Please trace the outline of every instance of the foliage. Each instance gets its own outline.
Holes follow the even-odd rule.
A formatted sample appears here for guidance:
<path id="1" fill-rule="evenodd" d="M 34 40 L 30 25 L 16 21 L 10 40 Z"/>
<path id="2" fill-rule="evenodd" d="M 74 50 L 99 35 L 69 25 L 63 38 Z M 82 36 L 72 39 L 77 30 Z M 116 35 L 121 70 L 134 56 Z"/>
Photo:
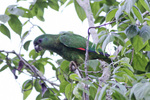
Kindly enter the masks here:
<path id="1" fill-rule="evenodd" d="M 115 58 L 112 63 L 107 66 L 111 68 L 111 74 L 110 79 L 103 83 L 104 84 L 99 84 L 99 79 L 102 75 L 103 68 L 98 66 L 102 66 L 98 60 L 92 60 L 88 62 L 88 74 L 89 80 L 85 80 L 69 70 L 69 62 L 65 60 L 58 60 L 58 67 L 53 64 L 50 55 L 54 55 L 52 53 L 47 57 L 43 56 L 45 53 L 45 51 L 41 51 L 40 53 L 37 53 L 33 50 L 29 51 L 28 47 L 33 44 L 29 43 L 33 40 L 30 40 L 23 42 L 25 38 L 29 35 L 33 27 L 38 27 L 44 35 L 46 33 L 40 26 L 32 24 L 30 20 L 35 17 L 41 21 L 45 21 L 44 16 L 44 9 L 49 7 L 54 10 L 58 11 L 61 6 L 65 4 L 66 6 L 72 3 L 74 3 L 77 14 L 80 20 L 82 21 L 87 17 L 82 7 L 78 4 L 77 0 L 70 0 L 69 2 L 65 2 L 68 0 L 34 0 L 29 6 L 29 8 L 24 8 L 17 5 L 12 5 L 8 6 L 4 14 L 0 16 L 0 32 L 6 36 L 11 40 L 11 34 L 10 29 L 20 36 L 21 41 L 25 50 L 30 52 L 28 61 L 23 59 L 24 55 L 22 54 L 17 54 L 15 51 L 9 52 L 0 49 L 0 63 L 3 67 L 0 67 L 0 72 L 2 72 L 6 69 L 9 68 L 15 76 L 16 79 L 20 75 L 16 75 L 16 71 L 22 73 L 26 70 L 29 75 L 31 75 L 30 79 L 26 80 L 22 86 L 24 100 L 29 96 L 33 88 L 39 93 L 36 99 L 39 100 L 43 99 L 54 100 L 60 99 L 63 94 L 68 100 L 74 99 L 75 100 L 82 99 L 83 91 L 89 95 L 90 100 L 98 99 L 99 100 L 104 99 L 127 100 L 149 100 L 150 84 L 149 80 L 150 76 L 150 51 L 150 15 L 149 17 L 150 9 L 149 0 L 123 0 L 119 2 L 115 0 L 90 0 L 90 4 L 94 18 L 94 23 L 101 26 L 95 27 L 98 35 L 99 41 L 96 48 L 100 48 L 104 51 L 109 43 L 112 42 L 117 47 L 122 46 L 122 48 L 118 53 L 118 55 L 113 55 L 109 57 Z M 59 85 L 54 82 L 49 81 L 43 77 L 45 71 L 45 67 L 47 64 L 51 65 L 54 72 L 56 72 L 56 77 L 59 81 Z M 31 30 L 27 30 L 24 34 L 22 30 L 27 23 L 31 23 L 32 25 Z M 41 72 L 36 73 L 35 75 L 34 71 L 29 68 L 31 65 Z M 83 76 L 85 76 L 83 64 L 79 68 Z M 89 85 L 89 91 L 84 89 L 84 85 Z M 14 57 L 10 57 L 10 52 L 16 55 Z M 28 20 L 23 24 L 22 19 Z M 17 2 L 22 2 L 22 0 L 17 0 Z M 101 87 L 101 91 L 97 90 Z"/>

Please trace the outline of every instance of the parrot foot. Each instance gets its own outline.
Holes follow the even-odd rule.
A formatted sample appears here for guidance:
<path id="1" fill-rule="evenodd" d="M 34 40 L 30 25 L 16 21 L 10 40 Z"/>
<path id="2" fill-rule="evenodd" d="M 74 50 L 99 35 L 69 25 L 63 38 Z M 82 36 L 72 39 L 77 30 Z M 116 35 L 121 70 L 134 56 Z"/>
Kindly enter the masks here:
<path id="1" fill-rule="evenodd" d="M 77 65 L 74 61 L 71 61 L 69 67 L 70 71 L 74 72 L 75 73 L 81 78 L 83 78 L 83 76 L 79 69 Z"/>
<path id="2" fill-rule="evenodd" d="M 77 69 L 77 64 L 73 61 L 71 61 L 69 67 L 70 71 L 74 71 L 73 72 Z"/>

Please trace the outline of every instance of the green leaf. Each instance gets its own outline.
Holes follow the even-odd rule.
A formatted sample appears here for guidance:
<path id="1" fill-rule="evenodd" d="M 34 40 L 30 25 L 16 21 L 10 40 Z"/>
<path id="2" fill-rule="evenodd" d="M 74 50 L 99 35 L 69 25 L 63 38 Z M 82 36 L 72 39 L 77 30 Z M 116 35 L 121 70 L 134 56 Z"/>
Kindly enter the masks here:
<path id="1" fill-rule="evenodd" d="M 133 72 L 129 70 L 131 69 L 128 68 L 123 66 L 121 67 L 119 66 L 115 68 L 113 74 L 114 74 L 113 77 L 119 82 L 123 82 L 127 83 L 127 84 L 132 86 L 133 82 L 132 84 L 133 80 L 134 79 L 135 79 Z"/>
<path id="2" fill-rule="evenodd" d="M 136 1 L 137 0 L 131 0 L 133 1 L 129 0 L 126 0 L 124 6 L 125 4 L 125 12 L 127 12 L 129 14 L 132 8 Z"/>
<path id="3" fill-rule="evenodd" d="M 136 100 L 148 100 L 149 97 L 150 98 L 149 92 L 150 90 L 149 86 L 150 88 L 150 83 L 148 82 L 144 82 L 146 83 L 138 83 L 133 86 L 130 93 L 130 100 L 134 95 Z M 146 98 L 147 98 L 147 99 L 146 99 Z"/>
<path id="4" fill-rule="evenodd" d="M 0 64 L 4 62 L 2 61 L 7 57 L 2 53 L 0 52 Z"/>
<path id="5" fill-rule="evenodd" d="M 132 17 L 134 16 L 132 16 L 126 12 L 125 13 L 129 18 L 131 20 L 132 24 L 136 24 L 136 22 L 134 18 Z"/>
<path id="6" fill-rule="evenodd" d="M 48 0 L 48 5 L 53 9 L 57 11 L 59 10 L 58 0 Z"/>
<path id="7" fill-rule="evenodd" d="M 143 17 L 141 11 L 137 8 L 139 7 L 133 6 L 132 8 L 135 15 L 140 22 L 143 23 Z"/>
<path id="8" fill-rule="evenodd" d="M 114 43 L 115 45 L 115 41 L 118 45 L 118 43 L 122 45 L 123 47 L 125 44 L 124 39 L 121 37 L 122 36 L 117 33 L 111 33 L 114 37 L 115 38 L 114 41 L 115 39 Z"/>
<path id="9" fill-rule="evenodd" d="M 99 34 L 100 37 L 98 42 L 101 44 L 102 44 L 107 37 L 106 32 L 107 31 L 101 31 Z"/>
<path id="10" fill-rule="evenodd" d="M 8 6 L 8 7 L 7 11 L 11 14 L 21 16 L 23 16 L 24 12 L 24 10 L 17 8 L 16 5 L 12 5 Z"/>
<path id="11" fill-rule="evenodd" d="M 18 57 L 17 56 L 13 58 L 12 61 L 15 66 L 19 66 L 18 65 L 20 61 Z"/>
<path id="12" fill-rule="evenodd" d="M 104 13 L 105 12 L 109 13 L 108 12 L 110 8 L 109 7 L 109 6 L 104 3 L 103 6 Z"/>
<path id="13" fill-rule="evenodd" d="M 105 97 L 107 86 L 108 88 L 108 84 L 105 84 L 104 87 L 102 87 L 101 91 L 99 91 L 95 98 L 97 98 L 94 100 L 105 100 L 107 98 Z"/>
<path id="14" fill-rule="evenodd" d="M 95 72 L 98 66 L 99 68 L 100 62 L 98 60 L 90 60 L 89 59 L 88 64 Z"/>
<path id="15" fill-rule="evenodd" d="M 19 7 L 17 8 L 24 11 L 24 15 L 23 13 L 22 17 L 30 18 L 33 18 L 33 16 L 31 12 L 31 10 L 21 7 Z M 33 5 L 32 4 L 32 6 L 33 6 Z"/>
<path id="16" fill-rule="evenodd" d="M 77 97 L 79 97 L 81 96 L 80 93 L 77 91 L 80 90 L 86 93 L 87 95 L 91 95 L 89 94 L 89 91 L 84 88 L 84 84 L 80 82 L 76 86 L 76 87 L 75 87 L 73 93 L 76 94 Z M 76 91 L 75 91 L 76 90 Z M 76 93 L 75 92 L 76 92 Z"/>
<path id="17" fill-rule="evenodd" d="M 28 50 L 31 40 L 30 40 L 26 42 L 25 43 L 23 46 L 26 51 L 28 51 Z"/>
<path id="18" fill-rule="evenodd" d="M 127 14 L 130 17 L 130 11 L 131 11 L 131 9 L 133 6 L 135 4 L 136 0 L 126 0 L 123 3 L 121 1 L 122 5 L 120 6 L 115 15 L 115 17 L 118 20 L 119 16 L 122 14 L 123 11 L 125 11 Z M 131 18 L 130 18 L 131 19 Z"/>
<path id="19" fill-rule="evenodd" d="M 78 83 L 75 87 L 73 91 L 73 93 L 77 99 L 78 98 L 80 100 L 82 99 L 81 93 L 79 92 L 79 88 L 84 86 L 82 85 L 84 84 Z"/>
<path id="20" fill-rule="evenodd" d="M 121 94 L 124 95 L 127 91 L 126 86 L 123 84 L 121 84 L 115 81 L 109 81 L 109 83 L 113 84 L 115 87 L 119 89 Z M 114 89 L 114 87 L 113 87 L 110 89 Z"/>
<path id="21" fill-rule="evenodd" d="M 114 18 L 116 13 L 118 9 L 116 8 L 111 10 L 107 13 L 106 18 L 106 22 L 110 21 Z"/>
<path id="22" fill-rule="evenodd" d="M 145 20 L 150 27 L 150 16 L 147 16 L 145 19 Z"/>
<path id="23" fill-rule="evenodd" d="M 96 24 L 97 23 L 101 24 L 105 21 L 105 17 L 103 16 L 99 16 L 96 18 L 95 19 L 94 23 Z"/>
<path id="24" fill-rule="evenodd" d="M 28 80 L 24 82 L 22 86 L 23 92 L 23 100 L 24 100 L 28 97 L 31 92 L 33 88 L 33 85 L 32 80 Z"/>
<path id="25" fill-rule="evenodd" d="M 35 79 L 34 86 L 36 90 L 36 91 L 41 92 L 41 86 L 40 83 L 39 85 L 40 81 L 39 79 Z"/>
<path id="26" fill-rule="evenodd" d="M 45 70 L 44 65 L 42 63 L 38 63 L 38 62 L 34 64 L 37 69 L 43 74 L 44 74 Z"/>
<path id="27" fill-rule="evenodd" d="M 28 91 L 24 91 L 23 94 L 23 100 L 27 100 L 26 99 L 30 94 L 32 90 L 26 90 Z"/>
<path id="28" fill-rule="evenodd" d="M 60 86 L 60 92 L 62 93 L 66 92 L 65 91 L 66 86 L 70 83 L 68 82 L 64 80 L 65 81 L 61 81 L 59 88 Z"/>
<path id="29" fill-rule="evenodd" d="M 114 40 L 114 36 L 109 34 L 108 34 L 102 45 L 102 51 L 105 51 L 105 49 L 108 43 L 112 42 Z"/>
<path id="30" fill-rule="evenodd" d="M 77 14 L 81 21 L 83 21 L 86 17 L 85 11 L 83 9 L 77 2 L 76 0 L 73 0 L 74 2 L 75 7 Z"/>
<path id="31" fill-rule="evenodd" d="M 125 33 L 129 39 L 134 37 L 135 36 L 139 33 L 139 28 L 135 25 L 130 25 L 130 26 L 126 28 Z"/>
<path id="32" fill-rule="evenodd" d="M 57 74 L 60 81 L 63 82 L 64 80 L 68 80 L 68 75 L 70 71 L 69 70 L 69 66 L 70 62 L 65 60 L 61 63 L 61 64 L 59 68 L 57 70 Z"/>
<path id="33" fill-rule="evenodd" d="M 150 39 L 150 26 L 144 25 L 141 29 L 139 35 L 143 38 L 143 42 L 144 42 Z"/>
<path id="34" fill-rule="evenodd" d="M 44 85 L 45 89 L 45 93 L 43 95 L 41 92 L 41 99 L 40 100 L 43 98 L 43 99 L 50 98 L 50 93 L 51 93 L 49 89 Z M 51 96 L 52 96 L 52 95 L 51 94 Z"/>
<path id="35" fill-rule="evenodd" d="M 90 95 L 92 98 L 92 100 L 94 100 L 95 96 L 97 92 L 97 88 L 91 87 L 89 89 Z M 90 100 L 91 100 L 91 99 L 90 98 Z"/>
<path id="36" fill-rule="evenodd" d="M 43 17 L 44 13 L 44 8 L 48 7 L 47 6 L 47 3 L 46 2 L 38 1 L 33 5 L 35 6 L 29 6 L 32 8 L 31 11 L 32 15 L 37 17 L 40 21 L 45 21 Z"/>
<path id="37" fill-rule="evenodd" d="M 144 44 L 143 43 L 142 38 L 138 35 L 134 37 L 132 41 L 132 45 L 133 45 L 135 51 L 139 51 L 146 45 Z"/>
<path id="38" fill-rule="evenodd" d="M 119 30 L 122 30 L 120 31 L 124 30 L 129 26 L 128 23 L 131 23 L 131 20 L 128 19 L 128 20 L 121 21 L 118 26 Z"/>
<path id="39" fill-rule="evenodd" d="M 80 77 L 76 74 L 74 73 L 69 76 L 70 78 L 71 79 L 77 81 L 79 80 L 76 78 Z"/>
<path id="40" fill-rule="evenodd" d="M 36 26 L 41 30 L 42 33 L 46 34 L 46 33 L 40 26 Z"/>
<path id="41" fill-rule="evenodd" d="M 21 41 L 23 41 L 27 35 L 28 35 L 29 31 L 26 31 L 21 37 Z"/>
<path id="42" fill-rule="evenodd" d="M 51 88 L 51 90 L 55 92 L 55 94 L 51 92 L 51 93 L 53 96 L 54 97 L 50 99 L 54 100 L 60 100 L 58 97 L 58 96 L 62 96 L 60 95 L 60 91 L 59 90 L 55 88 Z M 57 97 L 56 97 L 56 96 L 57 96 Z"/>
<path id="43" fill-rule="evenodd" d="M 69 73 L 67 72 L 69 72 L 69 67 L 68 69 L 70 62 L 66 60 L 65 60 L 61 63 L 61 67 L 60 65 L 62 71 L 65 72 Z"/>
<path id="44" fill-rule="evenodd" d="M 144 55 L 140 55 L 135 53 L 133 57 L 133 65 L 134 69 L 141 71 L 145 71 L 145 68 L 148 62 L 148 61 Z"/>
<path id="45" fill-rule="evenodd" d="M 23 25 L 24 26 L 30 21 L 28 20 L 24 22 Z"/>
<path id="46" fill-rule="evenodd" d="M 40 97 L 39 95 L 39 100 L 59 100 L 58 96 L 60 96 L 58 91 L 56 89 L 52 88 L 47 88 L 47 90 L 43 96 L 41 94 L 41 99 Z"/>
<path id="47" fill-rule="evenodd" d="M 36 53 L 36 51 L 34 49 L 30 51 L 29 56 L 30 58 L 35 59 L 38 57 L 39 53 Z"/>
<path id="48" fill-rule="evenodd" d="M 104 7 L 100 8 L 100 3 L 98 2 L 94 2 L 90 4 L 91 6 L 92 11 L 94 18 L 97 18 L 98 17 L 100 12 L 101 12 L 103 8 Z"/>
<path id="49" fill-rule="evenodd" d="M 0 24 L 0 31 L 10 39 L 11 37 L 10 36 L 10 32 L 8 28 L 3 24 Z"/>
<path id="50" fill-rule="evenodd" d="M 150 12 L 150 8 L 149 4 L 147 0 L 139 0 L 143 7 Z"/>
<path id="51" fill-rule="evenodd" d="M 37 10 L 38 8 L 36 17 L 41 21 L 45 21 L 44 16 L 43 18 L 44 12 L 44 8 L 38 7 Z"/>
<path id="52" fill-rule="evenodd" d="M 77 84 L 71 83 L 73 84 L 68 84 L 65 89 L 65 94 L 68 100 L 70 100 L 72 97 L 73 90 L 76 85 Z"/>
<path id="53" fill-rule="evenodd" d="M 144 51 L 150 51 L 150 44 L 149 46 L 148 42 L 149 41 L 145 42 L 145 46 L 146 45 L 144 49 Z"/>
<path id="54" fill-rule="evenodd" d="M 124 6 L 119 6 L 119 7 L 115 15 L 116 20 L 118 20 L 120 16 L 124 10 Z"/>
<path id="55" fill-rule="evenodd" d="M 2 21 L 4 23 L 9 22 L 7 21 L 11 18 L 9 16 L 4 14 L 5 15 L 0 15 L 0 21 Z"/>
<path id="56" fill-rule="evenodd" d="M 56 66 L 51 62 L 49 61 L 46 62 L 51 65 L 53 70 L 57 70 Z"/>
<path id="57" fill-rule="evenodd" d="M 8 65 L 4 65 L 1 69 L 0 67 L 0 72 L 4 71 L 7 67 L 8 69 Z"/>
<path id="58" fill-rule="evenodd" d="M 150 78 L 150 73 L 148 71 L 145 75 L 149 78 Z"/>
<path id="59" fill-rule="evenodd" d="M 128 63 L 130 63 L 130 59 L 126 57 L 125 57 L 120 60 L 120 61 L 122 65 L 127 66 L 133 73 L 134 71 L 134 70 L 130 64 Z"/>
<path id="60" fill-rule="evenodd" d="M 31 12 L 32 15 L 35 16 L 37 15 L 38 9 L 38 5 L 36 4 L 35 3 L 33 7 L 33 5 L 30 6 Z M 36 1 L 35 0 L 35 2 L 36 2 Z"/>
<path id="61" fill-rule="evenodd" d="M 111 88 L 112 92 L 113 90 L 112 98 L 115 100 L 126 100 L 128 99 L 124 96 L 126 95 L 123 95 L 122 91 L 118 90 L 120 89 L 115 88 Z"/>
<path id="62" fill-rule="evenodd" d="M 67 0 L 60 0 L 61 5 L 64 5 L 62 4 L 66 3 Z M 71 1 L 72 0 L 70 0 L 70 1 Z"/>
<path id="63" fill-rule="evenodd" d="M 10 19 L 11 18 L 8 22 L 8 23 L 12 30 L 18 34 L 20 37 L 22 30 L 22 24 L 18 18 L 18 17 L 14 15 L 10 15 Z"/>
<path id="64" fill-rule="evenodd" d="M 51 66 L 51 64 L 52 64 L 49 60 L 53 60 L 51 59 L 46 57 L 42 57 L 39 59 L 35 61 L 42 64 L 45 66 L 47 64 L 49 64 L 49 61 Z"/>
<path id="65" fill-rule="evenodd" d="M 96 88 L 93 84 L 93 83 L 88 80 L 83 79 L 78 77 L 75 78 L 77 78 L 79 82 L 86 84 L 84 85 L 89 85 L 95 88 Z"/>

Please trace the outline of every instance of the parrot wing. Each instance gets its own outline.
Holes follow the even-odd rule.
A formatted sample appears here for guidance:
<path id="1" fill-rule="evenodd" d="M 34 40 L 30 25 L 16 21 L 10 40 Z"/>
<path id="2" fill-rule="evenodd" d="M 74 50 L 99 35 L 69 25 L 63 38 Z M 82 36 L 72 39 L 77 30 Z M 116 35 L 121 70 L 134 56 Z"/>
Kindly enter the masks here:
<path id="1" fill-rule="evenodd" d="M 66 32 L 61 35 L 60 36 L 60 42 L 64 44 L 65 46 L 69 47 L 74 48 L 85 51 L 86 49 L 86 43 L 87 39 L 79 35 L 68 32 Z M 89 41 L 89 52 L 95 52 L 95 47 L 96 46 L 92 45 L 93 43 Z M 101 50 L 98 52 L 103 52 Z"/>

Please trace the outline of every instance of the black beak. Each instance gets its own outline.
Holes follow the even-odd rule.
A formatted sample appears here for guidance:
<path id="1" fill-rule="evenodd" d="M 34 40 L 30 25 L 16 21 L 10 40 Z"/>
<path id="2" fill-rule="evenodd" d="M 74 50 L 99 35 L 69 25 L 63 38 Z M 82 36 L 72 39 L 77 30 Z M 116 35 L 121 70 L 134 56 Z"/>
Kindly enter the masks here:
<path id="1" fill-rule="evenodd" d="M 36 44 L 34 44 L 35 51 L 38 52 L 42 50 L 42 47 L 40 45 Z"/>
<path id="2" fill-rule="evenodd" d="M 38 39 L 38 41 L 34 42 L 34 47 L 36 52 L 38 52 L 42 50 L 42 47 L 39 45 L 42 43 L 42 39 Z"/>

